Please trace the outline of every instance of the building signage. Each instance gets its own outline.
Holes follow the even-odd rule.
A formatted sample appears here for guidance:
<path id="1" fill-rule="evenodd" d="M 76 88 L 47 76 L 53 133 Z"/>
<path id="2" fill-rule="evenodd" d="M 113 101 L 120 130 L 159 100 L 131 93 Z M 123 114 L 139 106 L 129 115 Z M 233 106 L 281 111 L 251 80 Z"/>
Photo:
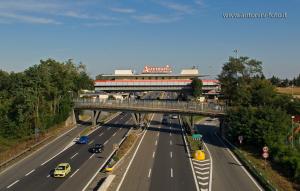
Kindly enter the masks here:
<path id="1" fill-rule="evenodd" d="M 170 66 L 168 65 L 164 66 L 166 67 L 157 67 L 149 66 L 145 66 L 142 73 L 145 74 L 149 73 L 153 74 L 157 74 L 158 72 L 158 74 L 165 73 L 171 73 L 172 71 Z"/>

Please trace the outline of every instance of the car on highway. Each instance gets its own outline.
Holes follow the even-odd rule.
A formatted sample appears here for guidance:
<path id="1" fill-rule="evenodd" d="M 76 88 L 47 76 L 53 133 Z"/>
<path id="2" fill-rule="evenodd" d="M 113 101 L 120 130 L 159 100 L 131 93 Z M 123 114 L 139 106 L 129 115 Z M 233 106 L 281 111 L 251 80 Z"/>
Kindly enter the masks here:
<path id="1" fill-rule="evenodd" d="M 89 141 L 88 136 L 81 136 L 77 142 L 79 144 L 87 144 Z"/>
<path id="2" fill-rule="evenodd" d="M 178 115 L 172 115 L 172 119 L 178 119 Z"/>
<path id="3" fill-rule="evenodd" d="M 56 168 L 55 168 L 53 173 L 53 177 L 64 177 L 68 175 L 71 171 L 71 167 L 69 163 L 61 163 L 59 164 L 58 164 Z"/>
<path id="4" fill-rule="evenodd" d="M 90 149 L 89 147 L 89 151 L 93 153 L 101 153 L 104 149 L 104 145 L 102 144 L 94 144 Z"/>

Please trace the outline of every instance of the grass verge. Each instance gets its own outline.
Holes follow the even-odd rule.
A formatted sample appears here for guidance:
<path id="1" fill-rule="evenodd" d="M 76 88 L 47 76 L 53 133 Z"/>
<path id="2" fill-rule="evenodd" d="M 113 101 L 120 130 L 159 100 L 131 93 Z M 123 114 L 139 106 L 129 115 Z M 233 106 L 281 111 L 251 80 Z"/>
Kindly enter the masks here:
<path id="1" fill-rule="evenodd" d="M 193 140 L 191 135 L 188 135 L 187 137 L 188 143 L 189 141 L 190 148 L 192 152 L 192 153 L 196 151 L 197 150 L 202 150 L 202 143 L 198 140 Z"/>

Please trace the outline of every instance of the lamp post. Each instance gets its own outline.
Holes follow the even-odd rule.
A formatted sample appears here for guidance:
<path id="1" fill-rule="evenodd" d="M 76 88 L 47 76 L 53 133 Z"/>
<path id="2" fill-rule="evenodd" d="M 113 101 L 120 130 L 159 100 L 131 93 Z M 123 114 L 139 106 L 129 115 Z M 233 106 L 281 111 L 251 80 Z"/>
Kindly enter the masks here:
<path id="1" fill-rule="evenodd" d="M 293 127 L 293 121 L 295 117 L 296 116 L 291 116 L 292 122 L 292 142 L 291 140 L 292 144 L 292 149 L 294 146 L 294 133 L 293 130 L 294 132 Z"/>

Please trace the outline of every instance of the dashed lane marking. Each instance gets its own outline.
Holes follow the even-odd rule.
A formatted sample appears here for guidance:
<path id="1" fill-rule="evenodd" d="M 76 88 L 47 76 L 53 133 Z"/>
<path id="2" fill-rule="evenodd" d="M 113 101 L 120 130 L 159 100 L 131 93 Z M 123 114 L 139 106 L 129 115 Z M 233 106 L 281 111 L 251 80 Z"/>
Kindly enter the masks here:
<path id="1" fill-rule="evenodd" d="M 151 174 L 151 169 L 150 167 L 148 174 L 148 178 L 150 178 Z"/>
<path id="2" fill-rule="evenodd" d="M 107 139 L 104 143 L 105 146 L 108 142 L 108 141 Z"/>
<path id="3" fill-rule="evenodd" d="M 111 136 L 115 136 L 116 135 L 116 131 L 115 133 Z"/>
<path id="4" fill-rule="evenodd" d="M 89 158 L 90 159 L 96 154 L 92 154 Z"/>
<path id="5" fill-rule="evenodd" d="M 7 189 L 8 189 L 20 181 L 18 180 L 17 180 L 11 184 L 8 186 L 7 185 Z"/>
<path id="6" fill-rule="evenodd" d="M 152 158 L 156 157 L 155 156 L 155 150 L 152 155 Z"/>
<path id="7" fill-rule="evenodd" d="M 157 144 L 157 139 L 155 142 L 155 147 Z"/>
<path id="8" fill-rule="evenodd" d="M 170 157 L 171 159 L 173 155 L 171 151 L 170 153 Z"/>
<path id="9" fill-rule="evenodd" d="M 87 144 L 91 145 L 94 141 L 95 140 L 92 140 Z"/>
<path id="10" fill-rule="evenodd" d="M 69 158 L 72 159 L 77 155 L 79 154 L 77 153 L 76 153 L 71 157 Z"/>
<path id="11" fill-rule="evenodd" d="M 69 177 L 71 178 L 80 170 L 78 169 Z"/>
<path id="12" fill-rule="evenodd" d="M 170 145 L 172 145 L 173 144 L 171 139 L 170 141 Z"/>
<path id="13" fill-rule="evenodd" d="M 103 135 L 105 133 L 101 133 L 99 136 L 99 137 Z"/>
<path id="14" fill-rule="evenodd" d="M 48 177 L 47 178 L 51 177 L 50 176 L 50 174 L 46 176 Z"/>
<path id="15" fill-rule="evenodd" d="M 173 177 L 173 169 L 171 167 L 171 173 L 170 171 L 171 175 L 170 173 L 172 179 Z"/>
<path id="16" fill-rule="evenodd" d="M 27 176 L 31 174 L 31 173 L 35 171 L 35 169 L 32 170 L 26 174 L 24 175 Z"/>

